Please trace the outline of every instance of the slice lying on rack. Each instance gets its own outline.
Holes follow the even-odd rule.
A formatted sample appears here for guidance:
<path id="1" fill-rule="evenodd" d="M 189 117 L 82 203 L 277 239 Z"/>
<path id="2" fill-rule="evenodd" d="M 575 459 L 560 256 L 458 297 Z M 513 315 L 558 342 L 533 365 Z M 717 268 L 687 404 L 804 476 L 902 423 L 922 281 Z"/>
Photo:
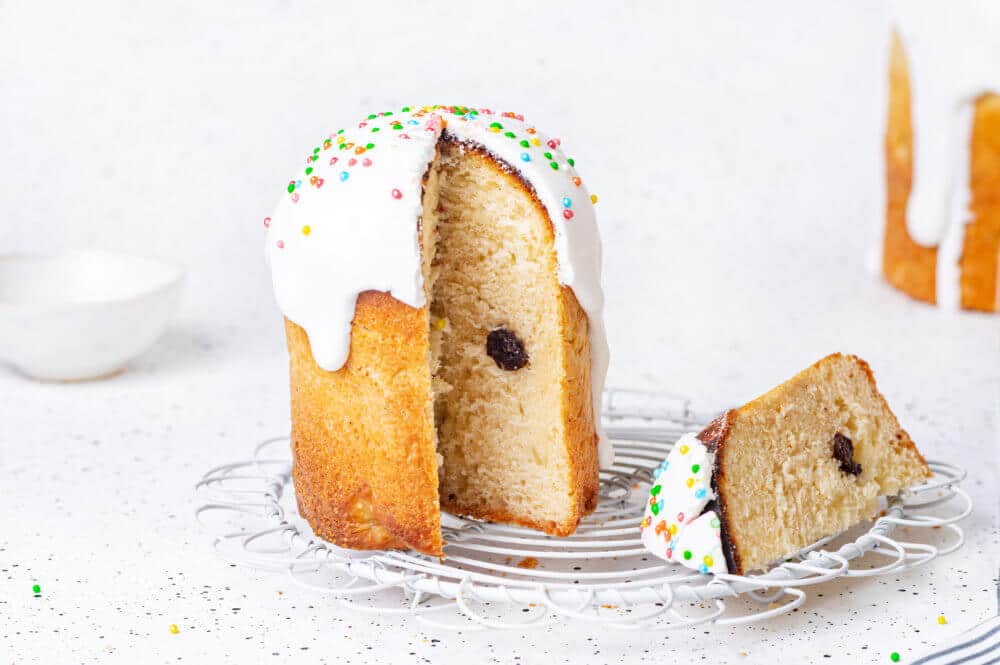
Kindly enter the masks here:
<path id="1" fill-rule="evenodd" d="M 832 354 L 748 404 L 722 414 L 700 433 L 685 434 L 655 472 L 641 529 L 644 545 L 655 555 L 707 573 L 742 573 L 762 568 L 821 539 L 839 533 L 876 513 L 878 496 L 894 495 L 932 475 L 927 464 L 880 394 L 868 364 L 855 356 Z"/>

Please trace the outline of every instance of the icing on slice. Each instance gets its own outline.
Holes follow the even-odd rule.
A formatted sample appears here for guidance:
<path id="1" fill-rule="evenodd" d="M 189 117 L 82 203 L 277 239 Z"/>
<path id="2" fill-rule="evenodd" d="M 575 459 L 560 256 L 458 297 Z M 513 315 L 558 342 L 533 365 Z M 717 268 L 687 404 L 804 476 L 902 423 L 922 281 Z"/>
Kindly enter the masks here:
<path id="1" fill-rule="evenodd" d="M 669 561 L 675 561 L 697 570 L 705 567 L 704 572 L 725 572 L 726 567 L 719 536 L 719 529 L 715 529 L 718 544 L 717 553 L 706 545 L 707 537 L 699 534 L 711 532 L 712 519 L 702 520 L 703 516 L 712 515 L 719 522 L 713 511 L 701 515 L 709 502 L 715 498 L 711 485 L 715 457 L 693 433 L 687 433 L 677 442 L 666 459 L 655 471 L 641 527 L 643 544 L 655 555 Z M 706 567 L 701 559 L 685 558 L 681 546 L 685 542 L 711 558 L 712 563 Z M 689 537 L 683 536 L 691 528 L 697 529 Z"/>
<path id="2" fill-rule="evenodd" d="M 721 534 L 721 523 L 715 511 L 707 511 L 684 527 L 679 533 L 674 544 L 674 559 L 686 566 L 695 569 L 704 574 L 713 573 L 724 573 L 728 571 L 722 547 Z"/>

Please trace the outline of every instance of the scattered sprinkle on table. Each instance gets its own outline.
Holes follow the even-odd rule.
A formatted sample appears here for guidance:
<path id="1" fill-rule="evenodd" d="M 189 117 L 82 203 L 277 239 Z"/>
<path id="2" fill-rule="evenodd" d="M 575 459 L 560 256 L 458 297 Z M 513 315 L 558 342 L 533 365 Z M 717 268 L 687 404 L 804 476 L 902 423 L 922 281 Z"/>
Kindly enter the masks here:
<path id="1" fill-rule="evenodd" d="M 946 617 L 943 615 L 939 615 L 937 620 L 938 624 L 943 625 L 947 623 Z"/>
<path id="2" fill-rule="evenodd" d="M 32 591 L 36 596 L 41 594 L 41 589 L 40 585 L 36 584 L 32 586 Z"/>
<path id="3" fill-rule="evenodd" d="M 168 628 L 168 629 L 171 634 L 175 634 L 175 635 L 179 633 L 179 627 L 175 624 L 170 624 Z"/>
<path id="4" fill-rule="evenodd" d="M 890 655 L 890 660 L 893 662 L 899 662 L 900 660 L 900 656 L 898 652 L 892 652 Z"/>

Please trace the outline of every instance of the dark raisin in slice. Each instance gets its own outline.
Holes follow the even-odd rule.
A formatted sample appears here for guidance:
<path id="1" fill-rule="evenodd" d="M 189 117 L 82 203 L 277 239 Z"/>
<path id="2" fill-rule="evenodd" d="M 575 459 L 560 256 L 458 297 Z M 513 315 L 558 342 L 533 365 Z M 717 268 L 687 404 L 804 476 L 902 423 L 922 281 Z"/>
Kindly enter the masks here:
<path id="1" fill-rule="evenodd" d="M 486 350 L 488 355 L 496 362 L 497 366 L 506 371 L 513 371 L 518 370 L 528 364 L 528 356 L 522 342 L 512 331 L 504 327 L 500 327 L 489 332 L 487 336 Z"/>
<path id="2" fill-rule="evenodd" d="M 860 474 L 862 470 L 861 465 L 853 461 L 853 444 L 851 439 L 837 432 L 833 439 L 833 457 L 840 462 L 840 470 L 845 473 L 851 474 L 856 476 Z"/>

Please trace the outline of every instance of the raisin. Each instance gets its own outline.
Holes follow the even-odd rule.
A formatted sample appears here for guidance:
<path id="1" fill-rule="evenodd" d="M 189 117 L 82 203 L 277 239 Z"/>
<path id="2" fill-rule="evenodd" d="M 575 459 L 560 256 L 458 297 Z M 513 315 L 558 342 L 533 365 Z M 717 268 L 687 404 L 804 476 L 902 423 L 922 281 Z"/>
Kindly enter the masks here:
<path id="1" fill-rule="evenodd" d="M 500 327 L 489 332 L 487 336 L 486 353 L 496 362 L 497 366 L 506 371 L 513 371 L 518 370 L 528 364 L 528 355 L 521 340 L 510 330 L 504 327 Z"/>
<path id="2" fill-rule="evenodd" d="M 833 457 L 840 462 L 840 470 L 845 473 L 851 474 L 856 476 L 860 474 L 862 470 L 861 465 L 853 461 L 853 444 L 850 438 L 837 432 L 833 438 Z"/>

